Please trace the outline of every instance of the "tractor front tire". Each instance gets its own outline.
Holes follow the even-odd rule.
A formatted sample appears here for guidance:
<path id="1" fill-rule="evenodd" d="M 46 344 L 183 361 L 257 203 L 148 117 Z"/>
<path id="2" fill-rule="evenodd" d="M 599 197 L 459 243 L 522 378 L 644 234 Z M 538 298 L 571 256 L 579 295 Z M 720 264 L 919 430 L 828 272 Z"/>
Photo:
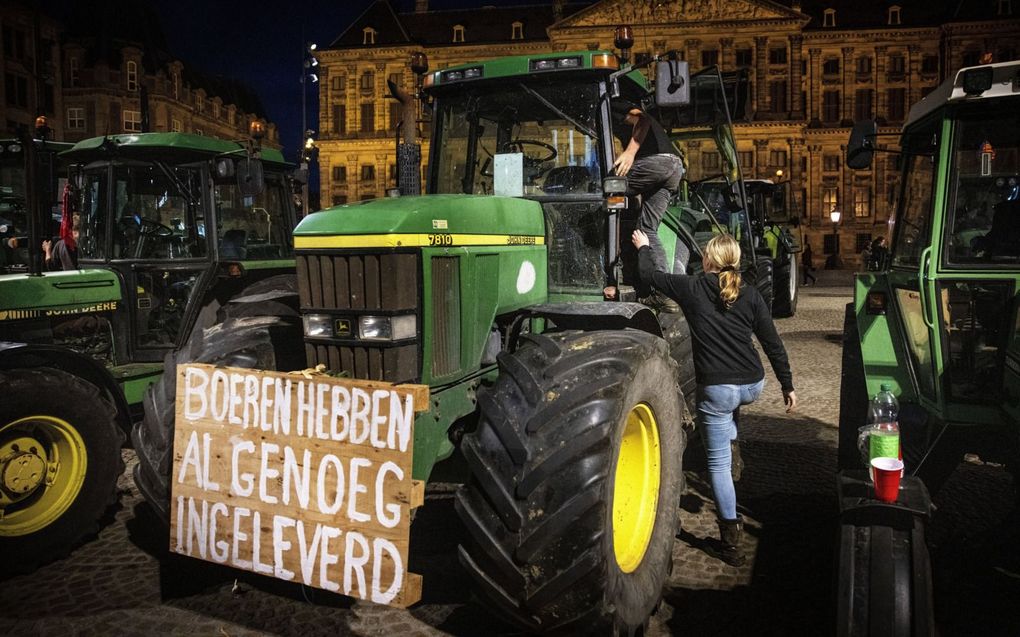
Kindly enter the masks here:
<path id="1" fill-rule="evenodd" d="M 164 373 L 159 381 L 147 389 L 144 398 L 144 418 L 132 429 L 132 440 L 140 461 L 134 470 L 135 482 L 143 496 L 162 520 L 169 521 L 170 479 L 175 424 L 176 374 L 177 365 L 187 363 L 202 363 L 251 369 L 292 370 L 305 368 L 305 353 L 301 323 L 288 300 L 292 291 L 287 280 L 294 277 L 271 277 L 277 280 L 277 285 L 258 284 L 258 293 L 265 298 L 243 303 L 229 303 L 219 313 L 225 320 L 206 329 L 196 329 L 183 347 L 166 355 Z M 252 298 L 243 292 L 241 298 Z"/>
<path id="2" fill-rule="evenodd" d="M 104 514 L 117 498 L 116 482 L 125 469 L 121 451 L 124 435 L 117 423 L 115 408 L 109 398 L 96 386 L 76 376 L 57 369 L 41 367 L 0 371 L 0 387 L 4 387 L 4 397 L 0 404 L 0 553 L 0 572 L 7 574 L 27 572 L 45 563 L 67 555 L 75 547 L 97 532 Z"/>
<path id="3" fill-rule="evenodd" d="M 775 266 L 773 274 L 774 282 L 772 309 L 773 316 L 779 318 L 793 317 L 796 313 L 799 294 L 798 264 L 793 254 L 788 254 L 781 264 Z"/>
<path id="4" fill-rule="evenodd" d="M 478 394 L 480 419 L 476 430 L 466 435 L 461 448 L 473 477 L 458 493 L 456 507 L 471 540 L 459 548 L 461 562 L 494 612 L 529 631 L 635 635 L 640 633 L 661 600 L 662 588 L 670 571 L 682 484 L 681 460 L 685 445 L 675 367 L 664 340 L 641 331 L 565 332 L 525 336 L 519 350 L 499 356 L 500 375 L 494 385 Z"/>

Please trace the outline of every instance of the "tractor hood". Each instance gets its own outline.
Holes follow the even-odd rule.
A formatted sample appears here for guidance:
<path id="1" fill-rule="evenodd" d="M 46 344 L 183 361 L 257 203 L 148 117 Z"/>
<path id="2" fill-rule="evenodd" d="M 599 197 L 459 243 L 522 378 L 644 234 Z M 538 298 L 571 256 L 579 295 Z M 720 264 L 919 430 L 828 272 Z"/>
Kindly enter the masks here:
<path id="1" fill-rule="evenodd" d="M 3 290 L 0 300 L 0 321 L 40 318 L 62 314 L 80 314 L 115 310 L 121 298 L 121 288 L 116 274 L 108 270 L 96 269 L 50 272 L 40 276 L 31 276 L 27 274 L 16 274 L 0 275 L 0 286 Z"/>
<path id="2" fill-rule="evenodd" d="M 434 246 L 499 245 L 540 245 L 544 243 L 544 223 L 541 205 L 535 201 L 517 198 L 476 195 L 426 195 L 428 196 L 385 198 L 341 206 L 309 215 L 294 230 L 295 249 Z"/>

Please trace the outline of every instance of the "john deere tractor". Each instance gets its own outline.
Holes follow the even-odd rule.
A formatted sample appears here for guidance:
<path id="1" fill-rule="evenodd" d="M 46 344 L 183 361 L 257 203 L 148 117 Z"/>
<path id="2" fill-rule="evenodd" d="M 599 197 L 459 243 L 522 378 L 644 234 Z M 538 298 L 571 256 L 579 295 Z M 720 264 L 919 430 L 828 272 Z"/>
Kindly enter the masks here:
<path id="1" fill-rule="evenodd" d="M 853 301 L 846 310 L 839 432 L 840 493 L 843 512 L 840 561 L 839 634 L 900 634 L 933 634 L 930 569 L 924 539 L 925 523 L 931 512 L 927 489 L 936 490 L 968 451 L 1016 467 L 1020 427 L 1020 84 L 1020 61 L 961 69 L 913 107 L 899 137 L 900 191 L 890 255 L 877 272 L 857 273 Z M 898 501 L 890 506 L 870 499 L 857 443 L 859 427 L 865 424 L 868 399 L 887 383 L 899 397 L 901 442 L 906 471 Z M 875 152 L 887 152 L 874 121 L 857 124 L 848 146 L 847 164 L 852 168 L 867 169 Z"/>
<path id="2" fill-rule="evenodd" d="M 636 302 L 636 259 L 629 239 L 640 209 L 622 178 L 611 175 L 616 149 L 610 122 L 610 100 L 621 95 L 640 103 L 690 140 L 697 129 L 711 142 L 713 126 L 730 125 L 718 71 L 688 78 L 683 62 L 659 60 L 654 92 L 643 74 L 606 51 L 576 51 L 505 58 L 447 68 L 423 77 L 433 133 L 426 196 L 398 196 L 336 207 L 305 218 L 294 233 L 303 334 L 287 332 L 288 317 L 266 316 L 262 326 L 279 328 L 275 335 L 252 339 L 245 324 L 231 320 L 194 335 L 170 363 L 199 362 L 257 367 L 265 361 L 262 351 L 298 346 L 307 367 L 319 365 L 354 378 L 429 385 L 430 405 L 414 422 L 413 478 L 427 480 L 459 459 L 466 469 L 455 505 L 470 537 L 458 554 L 477 591 L 493 611 L 530 631 L 638 632 L 656 608 L 671 565 L 683 480 L 681 468 L 694 385 L 689 326 L 681 312 L 658 311 Z M 174 375 L 166 374 L 134 436 L 143 457 L 136 478 L 156 509 L 166 516 L 174 418 Z M 702 245 L 724 228 L 686 188 L 667 212 L 659 232 L 673 272 L 699 271 Z"/>
<path id="3" fill-rule="evenodd" d="M 294 291 L 292 233 L 295 222 L 287 165 L 278 152 L 249 145 L 184 134 L 145 133 L 88 139 L 59 154 L 71 184 L 63 212 L 52 212 L 57 198 L 53 151 L 62 146 L 41 140 L 6 143 L 3 157 L 23 161 L 3 165 L 5 209 L 13 213 L 5 231 L 6 274 L 0 276 L 0 569 L 6 573 L 24 570 L 63 555 L 92 533 L 115 496 L 115 484 L 123 469 L 121 448 L 134 420 L 142 415 L 143 390 L 161 377 L 165 354 L 187 342 L 190 335 L 220 320 L 227 300 L 255 295 L 259 307 L 273 306 L 274 294 Z M 60 214 L 78 219 L 77 257 L 79 269 L 45 272 L 39 257 L 42 240 L 55 241 Z"/>

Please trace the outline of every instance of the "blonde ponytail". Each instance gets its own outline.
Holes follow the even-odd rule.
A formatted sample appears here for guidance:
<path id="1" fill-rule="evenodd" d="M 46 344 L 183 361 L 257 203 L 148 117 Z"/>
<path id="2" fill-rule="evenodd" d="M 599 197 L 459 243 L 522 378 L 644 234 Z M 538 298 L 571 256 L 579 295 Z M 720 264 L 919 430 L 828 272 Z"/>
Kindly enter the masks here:
<path id="1" fill-rule="evenodd" d="M 740 258 L 740 247 L 736 240 L 729 234 L 721 234 L 712 238 L 706 246 L 705 255 L 709 271 L 719 271 L 720 299 L 725 307 L 728 310 L 738 298 L 741 285 L 741 275 L 739 270 Z"/>

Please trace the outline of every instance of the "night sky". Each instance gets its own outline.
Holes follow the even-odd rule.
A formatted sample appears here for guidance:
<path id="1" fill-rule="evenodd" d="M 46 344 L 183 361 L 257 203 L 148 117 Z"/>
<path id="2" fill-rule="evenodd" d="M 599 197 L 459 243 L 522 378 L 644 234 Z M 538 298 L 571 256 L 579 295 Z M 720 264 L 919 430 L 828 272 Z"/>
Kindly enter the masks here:
<path id="1" fill-rule="evenodd" d="M 299 2 L 244 2 L 213 0 L 136 0 L 149 3 L 161 17 L 170 52 L 187 65 L 212 74 L 219 74 L 242 81 L 259 94 L 269 119 L 278 125 L 286 159 L 296 162 L 301 136 L 301 82 L 304 41 L 314 42 L 323 48 L 339 36 L 374 0 L 303 0 Z M 499 4 L 541 4 L 543 0 L 429 0 L 430 9 L 457 9 Z M 309 82 L 307 98 L 307 119 L 310 129 L 318 129 L 317 90 Z M 69 5 L 88 0 L 41 0 L 57 18 L 65 16 Z M 415 0 L 391 0 L 397 11 L 413 10 Z"/>

